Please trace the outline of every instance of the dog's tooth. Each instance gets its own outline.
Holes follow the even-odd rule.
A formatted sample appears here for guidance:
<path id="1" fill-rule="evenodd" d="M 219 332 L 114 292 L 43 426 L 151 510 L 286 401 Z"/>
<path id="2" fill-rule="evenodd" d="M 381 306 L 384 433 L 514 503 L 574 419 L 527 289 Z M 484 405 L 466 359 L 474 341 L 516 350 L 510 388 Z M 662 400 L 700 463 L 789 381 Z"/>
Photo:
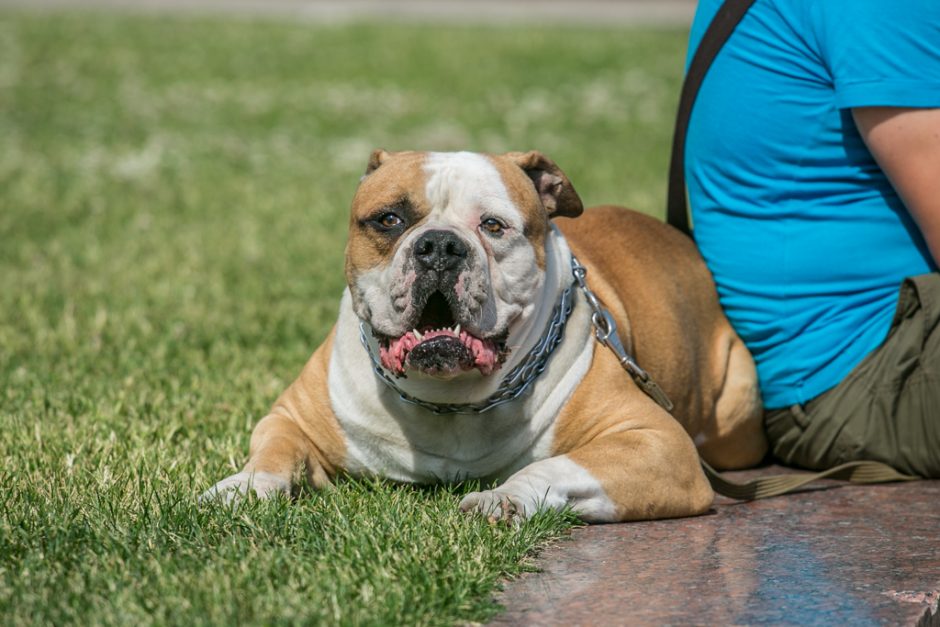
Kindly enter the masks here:
<path id="1" fill-rule="evenodd" d="M 423 336 L 417 329 L 413 329 L 412 333 L 418 341 L 419 341 L 423 340 Z"/>
<path id="2" fill-rule="evenodd" d="M 461 329 L 461 325 L 458 323 L 454 328 L 453 330 L 455 334 L 455 335 L 459 336 L 460 334 Z"/>

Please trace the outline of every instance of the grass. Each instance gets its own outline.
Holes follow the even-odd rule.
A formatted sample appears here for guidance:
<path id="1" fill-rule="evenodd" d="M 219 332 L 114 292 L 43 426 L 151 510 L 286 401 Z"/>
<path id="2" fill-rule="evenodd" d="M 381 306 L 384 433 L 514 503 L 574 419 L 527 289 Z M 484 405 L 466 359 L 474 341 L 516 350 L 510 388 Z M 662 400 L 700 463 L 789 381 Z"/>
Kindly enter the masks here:
<path id="1" fill-rule="evenodd" d="M 685 44 L 684 33 L 637 30 L 349 25 L 330 27 L 256 20 L 1 12 L 0 17 L 0 621 L 4 624 L 185 624 L 228 623 L 443 624 L 484 620 L 499 609 L 490 597 L 502 578 L 530 567 L 528 557 L 571 527 L 570 515 L 542 516 L 514 529 L 459 515 L 455 505 L 467 486 L 420 488 L 348 480 L 323 493 L 304 492 L 296 501 L 251 502 L 237 510 L 197 507 L 194 496 L 244 463 L 251 427 L 300 368 L 332 323 L 342 288 L 343 241 L 349 200 L 372 147 L 506 151 L 539 148 L 565 168 L 587 203 L 616 202 L 656 214 L 663 205 L 667 151 Z"/>

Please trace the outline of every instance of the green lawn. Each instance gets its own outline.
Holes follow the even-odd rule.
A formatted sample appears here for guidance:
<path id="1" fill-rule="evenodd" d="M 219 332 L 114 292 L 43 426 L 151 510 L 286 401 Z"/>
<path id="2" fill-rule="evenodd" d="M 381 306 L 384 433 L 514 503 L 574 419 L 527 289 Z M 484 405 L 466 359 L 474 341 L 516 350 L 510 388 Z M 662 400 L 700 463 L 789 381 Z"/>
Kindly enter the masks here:
<path id="1" fill-rule="evenodd" d="M 329 27 L 271 21 L 0 12 L 0 624 L 166 624 L 319 622 L 347 624 L 442 624 L 484 620 L 498 610 L 491 596 L 501 579 L 526 568 L 526 558 L 571 527 L 571 516 L 545 516 L 514 529 L 459 515 L 455 504 L 466 486 L 427 489 L 348 481 L 325 493 L 304 492 L 296 501 L 251 502 L 237 510 L 197 506 L 194 496 L 244 463 L 251 427 L 300 368 L 332 323 L 343 284 L 342 257 L 348 204 L 372 148 L 511 150 L 541 149 L 565 168 L 587 203 L 616 202 L 656 214 L 663 205 L 667 152 L 685 45 L 684 32 L 361 25 Z"/>

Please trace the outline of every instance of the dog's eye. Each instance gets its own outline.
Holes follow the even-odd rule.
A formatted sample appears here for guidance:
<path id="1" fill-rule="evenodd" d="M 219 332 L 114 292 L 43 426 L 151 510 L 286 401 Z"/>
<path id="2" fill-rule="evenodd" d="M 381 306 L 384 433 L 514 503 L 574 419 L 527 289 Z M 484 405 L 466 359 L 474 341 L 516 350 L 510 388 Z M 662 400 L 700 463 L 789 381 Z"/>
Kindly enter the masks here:
<path id="1" fill-rule="evenodd" d="M 402 218 L 393 212 L 387 212 L 377 217 L 376 222 L 377 224 L 386 229 L 393 229 L 403 224 L 404 222 Z"/>
<path id="2" fill-rule="evenodd" d="M 501 234 L 507 226 L 496 218 L 486 218 L 481 223 L 479 227 L 491 234 Z"/>

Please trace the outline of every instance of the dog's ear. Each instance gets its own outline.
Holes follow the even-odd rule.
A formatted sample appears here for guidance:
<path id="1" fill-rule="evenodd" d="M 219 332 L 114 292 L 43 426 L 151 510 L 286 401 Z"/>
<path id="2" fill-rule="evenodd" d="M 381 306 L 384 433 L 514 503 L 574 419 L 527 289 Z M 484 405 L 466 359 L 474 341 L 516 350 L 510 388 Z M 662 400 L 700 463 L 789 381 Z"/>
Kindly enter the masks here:
<path id="1" fill-rule="evenodd" d="M 550 218 L 561 216 L 568 217 L 578 217 L 583 211 L 583 203 L 568 178 L 553 161 L 538 151 L 512 152 L 504 155 L 521 168 L 529 177 L 532 181 Z"/>
<path id="2" fill-rule="evenodd" d="M 383 164 L 392 154 L 382 148 L 378 148 L 373 151 L 371 155 L 365 171 L 363 177 L 367 176 Z"/>

